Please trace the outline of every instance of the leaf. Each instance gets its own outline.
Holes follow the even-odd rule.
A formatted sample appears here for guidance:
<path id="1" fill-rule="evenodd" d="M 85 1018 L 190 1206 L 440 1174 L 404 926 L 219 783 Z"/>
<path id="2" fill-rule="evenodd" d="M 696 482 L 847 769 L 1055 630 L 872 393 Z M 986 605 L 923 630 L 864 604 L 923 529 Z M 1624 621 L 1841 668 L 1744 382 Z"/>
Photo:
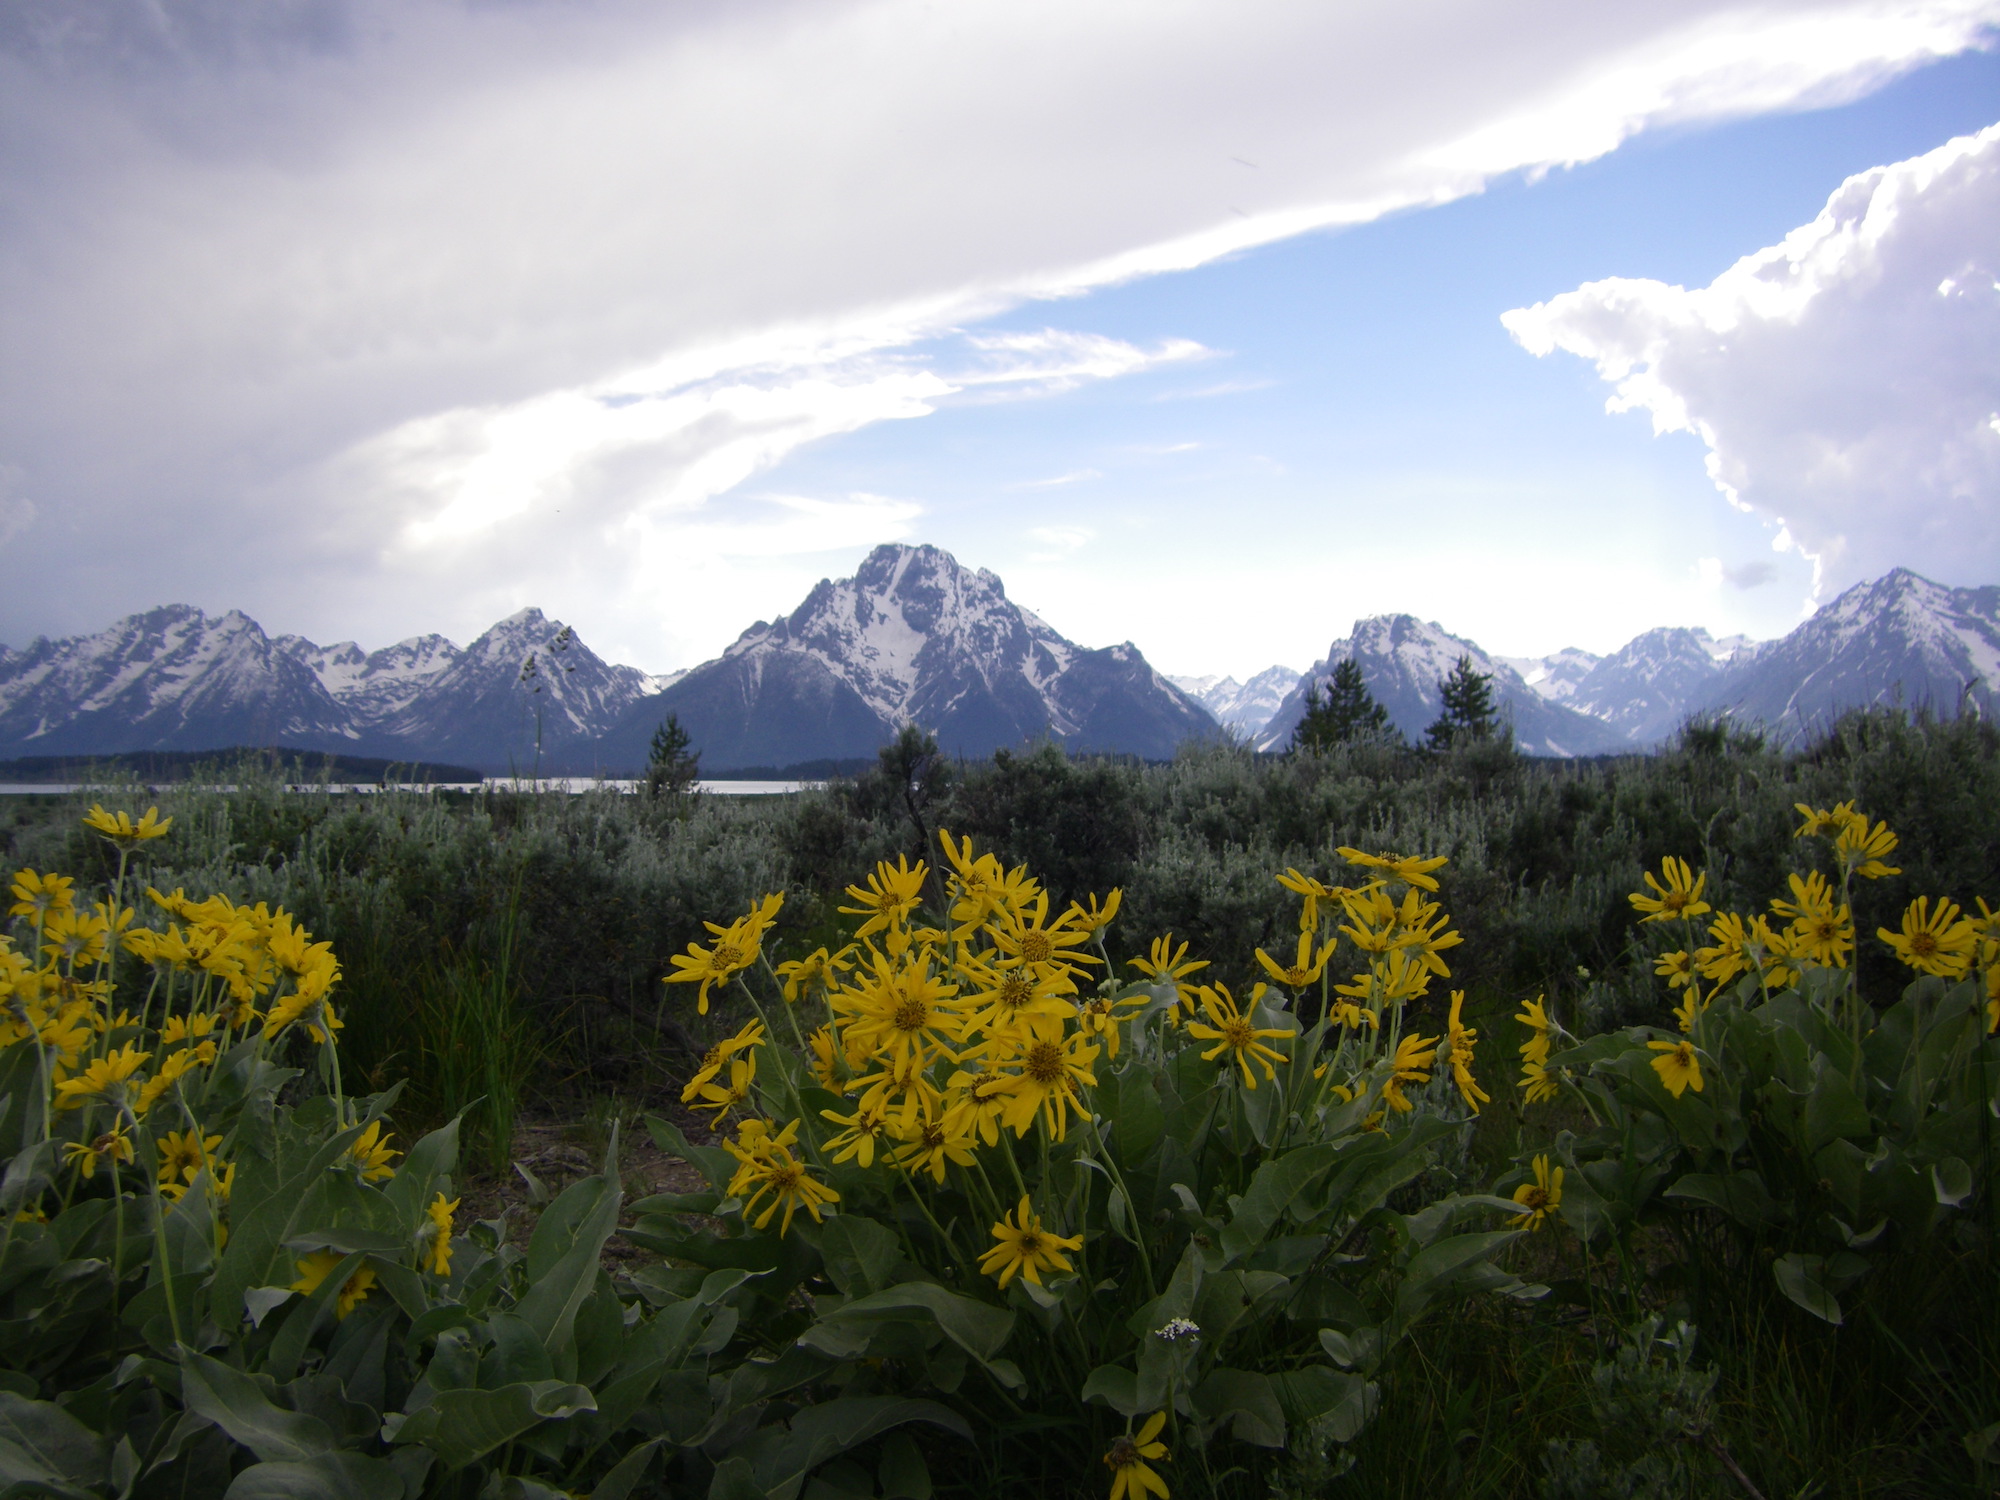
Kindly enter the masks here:
<path id="1" fill-rule="evenodd" d="M 331 1452 L 303 1461 L 265 1461 L 250 1466 L 237 1475 L 225 1493 L 224 1500 L 404 1500 L 404 1480 L 392 1463 L 353 1452 Z"/>
<path id="2" fill-rule="evenodd" d="M 1956 1157 L 1947 1157 L 1934 1164 L 1931 1175 L 1938 1203 L 1951 1207 L 1959 1207 L 1973 1191 L 1973 1180 L 1968 1164 Z"/>
<path id="3" fill-rule="evenodd" d="M 1745 1227 L 1754 1229 L 1774 1227 L 1783 1221 L 1784 1211 L 1771 1197 L 1760 1174 L 1751 1169 L 1721 1175 L 1689 1173 L 1664 1190 L 1662 1197 L 1701 1203 L 1720 1210 Z"/>
<path id="4" fill-rule="evenodd" d="M 381 1191 L 392 1206 L 404 1234 L 411 1235 L 421 1227 L 426 1217 L 425 1211 L 438 1189 L 439 1179 L 448 1178 L 456 1167 L 462 1114 L 427 1134 L 410 1149 L 393 1178 Z"/>
<path id="5" fill-rule="evenodd" d="M 931 1500 L 933 1489 L 930 1473 L 920 1450 L 906 1432 L 896 1431 L 885 1440 L 879 1465 L 880 1484 L 883 1500 Z"/>
<path id="6" fill-rule="evenodd" d="M 461 1468 L 546 1420 L 556 1420 L 596 1409 L 596 1402 L 588 1388 L 553 1380 L 510 1384 L 493 1390 L 463 1389 L 437 1393 L 429 1404 L 408 1415 L 394 1436 L 397 1443 L 422 1442 L 450 1469 Z"/>
<path id="7" fill-rule="evenodd" d="M 1091 1371 L 1081 1390 L 1080 1396 L 1084 1402 L 1101 1401 L 1123 1416 L 1134 1417 L 1151 1409 L 1150 1404 L 1141 1401 L 1137 1374 L 1118 1366 L 1099 1366 Z"/>
<path id="8" fill-rule="evenodd" d="M 931 1282 L 910 1282 L 849 1302 L 820 1320 L 821 1325 L 858 1322 L 913 1313 L 927 1314 L 948 1337 L 982 1363 L 990 1364 L 1004 1347 L 1013 1329 L 1016 1314 L 951 1292 Z M 811 1348 L 810 1331 L 799 1341 Z"/>
<path id="9" fill-rule="evenodd" d="M 602 1247 L 616 1228 L 623 1191 L 614 1183 L 595 1176 L 572 1185 L 545 1212 L 529 1245 L 528 1264 L 532 1285 L 517 1307 L 516 1314 L 540 1336 L 558 1372 L 574 1369 L 574 1325 L 577 1312 L 596 1284 Z"/>
<path id="10" fill-rule="evenodd" d="M 109 1475 L 109 1444 L 65 1410 L 51 1402 L 34 1401 L 9 1391 L 0 1392 L 0 1484 L 38 1484 L 66 1493 L 85 1493 L 83 1487 L 104 1483 Z"/>
<path id="11" fill-rule="evenodd" d="M 728 1152 L 718 1147 L 698 1147 L 687 1141 L 680 1129 L 671 1122 L 648 1114 L 644 1122 L 660 1149 L 684 1160 L 703 1173 L 717 1192 L 726 1194 L 728 1184 L 734 1175 L 738 1163 Z"/>
<path id="12" fill-rule="evenodd" d="M 635 1445 L 590 1491 L 590 1500 L 626 1500 L 643 1477 L 654 1454 L 667 1439 L 656 1437 Z"/>
<path id="13" fill-rule="evenodd" d="M 1314 1185 L 1332 1167 L 1338 1152 L 1333 1143 L 1316 1143 L 1264 1162 L 1253 1174 L 1249 1188 L 1235 1203 L 1231 1221 L 1224 1231 L 1223 1248 L 1232 1259 L 1250 1252 L 1270 1234 L 1292 1202 Z"/>
<path id="14" fill-rule="evenodd" d="M 822 1231 L 820 1249 L 827 1275 L 843 1293 L 858 1297 L 886 1288 L 903 1252 L 895 1234 L 872 1219 L 860 1214 L 840 1214 L 831 1218 Z"/>
<path id="15" fill-rule="evenodd" d="M 1136 1165 L 1150 1153 L 1165 1131 L 1166 1119 L 1155 1086 L 1151 1069 L 1140 1066 L 1135 1062 L 1126 1072 L 1112 1075 L 1117 1078 L 1117 1090 L 1113 1113 L 1112 1139 L 1121 1161 L 1128 1165 Z"/>
<path id="16" fill-rule="evenodd" d="M 1404 1281 L 1397 1295 L 1395 1316 L 1399 1333 L 1411 1326 L 1435 1297 L 1447 1289 L 1451 1282 L 1467 1269 L 1482 1262 L 1497 1248 L 1518 1238 L 1525 1231 L 1503 1230 L 1449 1236 L 1413 1256 L 1404 1270 Z"/>
<path id="17" fill-rule="evenodd" d="M 934 1402 L 893 1397 L 839 1398 L 804 1408 L 792 1417 L 788 1433 L 772 1427 L 759 1428 L 745 1445 L 759 1493 L 771 1500 L 793 1500 L 814 1468 L 884 1432 L 917 1420 L 930 1423 L 970 1441 L 973 1431 L 960 1415 Z"/>
<path id="18" fill-rule="evenodd" d="M 1791 1253 L 1779 1257 L 1772 1263 L 1773 1274 L 1781 1291 L 1792 1301 L 1810 1313 L 1836 1326 L 1843 1322 L 1843 1311 L 1837 1296 L 1827 1283 L 1826 1264 L 1822 1256 Z"/>
<path id="19" fill-rule="evenodd" d="M 1823 1055 L 1815 1061 L 1815 1075 L 1804 1109 L 1802 1127 L 1802 1150 L 1810 1157 L 1834 1140 L 1844 1138 L 1865 1139 L 1873 1133 L 1868 1109 L 1856 1095 L 1842 1072 L 1828 1065 Z"/>
<path id="20" fill-rule="evenodd" d="M 205 1355 L 184 1349 L 181 1361 L 183 1395 L 187 1408 L 208 1419 L 262 1461 L 295 1463 L 334 1451 L 338 1445 L 334 1430 L 320 1418 L 278 1407 L 251 1376 Z"/>
<path id="21" fill-rule="evenodd" d="M 1379 1402 L 1379 1387 L 1357 1374 L 1336 1371 L 1322 1365 L 1310 1365 L 1275 1376 L 1281 1402 L 1289 1421 L 1298 1428 L 1320 1423 L 1329 1440 L 1343 1444 L 1353 1440 L 1373 1415 Z"/>
<path id="22" fill-rule="evenodd" d="M 1283 1408 L 1270 1377 L 1253 1372 L 1218 1366 L 1194 1392 L 1195 1411 L 1212 1427 L 1218 1427 L 1226 1420 L 1233 1419 L 1232 1430 L 1237 1439 L 1264 1447 L 1283 1448 L 1286 1440 L 1286 1423 Z"/>

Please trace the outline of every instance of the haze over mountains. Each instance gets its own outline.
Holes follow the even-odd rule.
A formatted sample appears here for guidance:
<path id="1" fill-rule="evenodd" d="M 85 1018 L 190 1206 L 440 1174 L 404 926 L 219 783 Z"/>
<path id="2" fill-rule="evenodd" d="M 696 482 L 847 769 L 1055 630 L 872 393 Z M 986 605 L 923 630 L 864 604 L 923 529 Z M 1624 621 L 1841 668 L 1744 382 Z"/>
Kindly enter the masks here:
<path id="1" fill-rule="evenodd" d="M 973 756 L 1046 738 L 1073 749 L 1164 758 L 1184 740 L 1230 734 L 1268 750 L 1283 748 L 1303 711 L 1304 689 L 1350 655 L 1400 731 L 1416 739 L 1439 711 L 1438 683 L 1461 654 L 1486 673 L 1524 751 L 1558 757 L 1632 751 L 1658 744 L 1692 714 L 1723 713 L 1797 739 L 1851 707 L 1880 703 L 1992 714 L 2000 688 L 2000 586 L 1950 590 L 1902 569 L 1847 591 L 1781 640 L 1758 644 L 1678 627 L 1648 631 L 1606 657 L 1569 649 L 1544 658 L 1503 658 L 1408 614 L 1361 619 L 1303 674 L 1275 666 L 1248 680 L 1163 677 L 1130 642 L 1091 650 L 1070 641 L 1006 596 L 1002 581 L 931 546 L 878 546 L 849 579 L 822 581 L 789 616 L 754 624 L 717 659 L 663 678 L 605 662 L 568 628 L 531 608 L 506 618 L 463 649 L 436 634 L 372 651 L 267 634 L 248 616 L 170 605 L 129 617 L 94 635 L 0 649 L 0 758 L 271 745 L 470 764 L 492 773 L 633 773 L 643 766 L 652 732 L 670 712 L 690 731 L 707 772 L 867 757 L 907 722 L 932 730 L 949 752 Z"/>

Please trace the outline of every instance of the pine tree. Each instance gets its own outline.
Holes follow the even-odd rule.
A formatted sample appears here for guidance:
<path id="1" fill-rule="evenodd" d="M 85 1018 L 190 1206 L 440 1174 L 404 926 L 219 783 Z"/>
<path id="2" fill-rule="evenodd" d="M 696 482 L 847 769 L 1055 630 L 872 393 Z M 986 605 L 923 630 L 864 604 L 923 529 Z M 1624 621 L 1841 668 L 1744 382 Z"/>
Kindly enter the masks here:
<path id="1" fill-rule="evenodd" d="M 1443 750 L 1459 744 L 1492 740 L 1499 728 L 1491 684 L 1491 676 L 1474 670 L 1469 656 L 1461 655 L 1448 676 L 1439 682 L 1442 705 L 1439 717 L 1427 729 L 1427 740 L 1433 750 Z"/>
<path id="2" fill-rule="evenodd" d="M 1359 740 L 1383 740 L 1394 736 L 1385 707 L 1370 694 L 1358 663 L 1348 657 L 1337 664 L 1322 697 L 1318 683 L 1307 684 L 1304 715 L 1294 731 L 1292 749 L 1317 756 L 1336 746 Z"/>
<path id="3" fill-rule="evenodd" d="M 652 735 L 646 779 L 647 795 L 656 798 L 664 796 L 676 798 L 686 796 L 695 789 L 699 775 L 699 753 L 691 750 L 691 735 L 679 724 L 677 715 L 670 714 Z"/>

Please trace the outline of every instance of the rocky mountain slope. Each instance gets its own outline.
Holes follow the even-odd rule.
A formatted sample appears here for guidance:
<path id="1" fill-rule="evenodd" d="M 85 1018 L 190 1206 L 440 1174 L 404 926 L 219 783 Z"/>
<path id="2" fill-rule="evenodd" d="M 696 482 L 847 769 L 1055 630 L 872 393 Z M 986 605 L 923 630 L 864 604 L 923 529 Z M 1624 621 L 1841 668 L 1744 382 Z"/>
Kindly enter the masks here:
<path id="1" fill-rule="evenodd" d="M 599 746 L 604 765 L 633 768 L 643 765 L 649 735 L 669 712 L 678 716 L 710 771 L 871 754 L 908 722 L 930 729 L 949 752 L 976 756 L 1046 736 L 1073 748 L 1166 757 L 1185 739 L 1218 732 L 1215 720 L 1198 703 L 1154 670 L 1131 643 L 1093 650 L 1076 645 L 1007 597 L 999 577 L 986 570 L 969 570 L 938 547 L 885 545 L 869 553 L 851 579 L 823 580 L 789 616 L 753 625 L 718 658 L 690 670 L 656 698 L 634 706 Z"/>
<path id="2" fill-rule="evenodd" d="M 1235 733 L 1254 737 L 1268 722 L 1304 675 L 1294 669 L 1277 664 L 1240 683 L 1230 676 L 1170 677 L 1170 681 L 1198 702 L 1223 725 Z"/>

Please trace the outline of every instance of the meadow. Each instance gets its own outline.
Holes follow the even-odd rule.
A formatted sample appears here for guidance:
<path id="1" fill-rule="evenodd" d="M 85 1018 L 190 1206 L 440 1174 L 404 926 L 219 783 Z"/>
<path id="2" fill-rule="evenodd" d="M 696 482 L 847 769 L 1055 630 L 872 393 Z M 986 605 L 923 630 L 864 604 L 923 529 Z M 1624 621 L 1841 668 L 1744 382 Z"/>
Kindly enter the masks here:
<path id="1" fill-rule="evenodd" d="M 8 1239 L 0 1472 L 33 1492 L 321 1494 L 1094 1495 L 1729 1495 L 1987 1495 L 2000 1483 L 2000 1309 L 1993 1249 L 2000 1044 L 1990 1037 L 2000 891 L 2000 735 L 1982 723 L 1856 714 L 1801 750 L 1702 725 L 1661 755 L 1557 764 L 1478 744 L 1437 755 L 1372 743 L 1280 759 L 1204 746 L 1165 766 L 1068 757 L 1052 746 L 957 763 L 908 734 L 868 772 L 820 791 L 751 800 L 590 792 L 295 794 L 253 768 L 217 769 L 232 791 L 119 786 L 0 802 L 6 868 L 73 877 L 68 903 L 17 876 L 5 1076 Z M 526 1128 L 566 1129 L 597 1164 L 563 1187 L 511 1170 Z M 616 1159 L 635 1137 L 687 1165 L 674 1191 L 630 1194 Z"/>

